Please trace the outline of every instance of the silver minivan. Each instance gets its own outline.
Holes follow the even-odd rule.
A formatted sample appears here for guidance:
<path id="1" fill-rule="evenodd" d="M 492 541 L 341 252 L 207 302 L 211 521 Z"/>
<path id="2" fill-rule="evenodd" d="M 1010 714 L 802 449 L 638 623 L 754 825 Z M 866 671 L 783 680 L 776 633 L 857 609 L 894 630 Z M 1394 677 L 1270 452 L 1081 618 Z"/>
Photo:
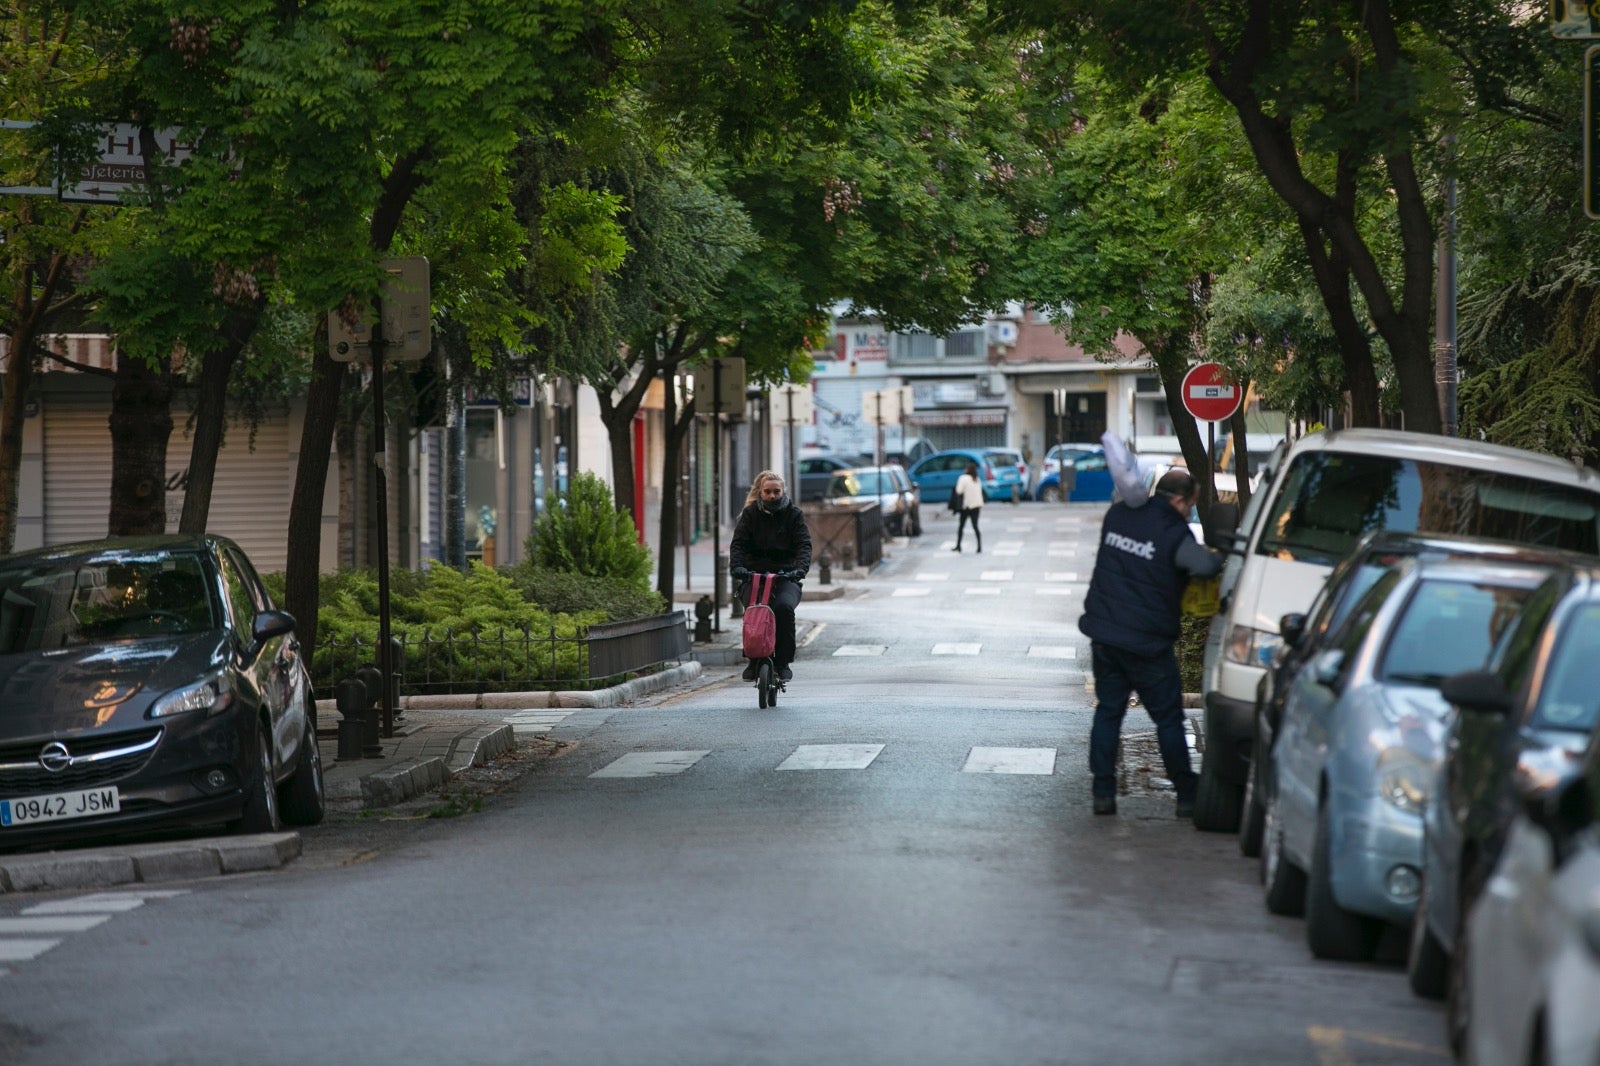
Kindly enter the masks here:
<path id="1" fill-rule="evenodd" d="M 1470 440 L 1392 430 L 1348 429 L 1313 433 L 1294 441 L 1266 474 L 1237 532 L 1211 535 L 1213 546 L 1224 546 L 1232 553 L 1222 573 L 1222 611 L 1214 617 L 1208 634 L 1203 675 L 1204 743 L 1194 822 L 1199 829 L 1231 832 L 1238 828 L 1253 739 L 1258 686 L 1281 639 L 1278 626 L 1283 614 L 1305 611 L 1335 565 L 1363 533 L 1377 529 L 1458 534 L 1600 555 L 1600 473 L 1552 456 Z M 1212 516 L 1226 524 L 1226 507 L 1217 507 Z"/>

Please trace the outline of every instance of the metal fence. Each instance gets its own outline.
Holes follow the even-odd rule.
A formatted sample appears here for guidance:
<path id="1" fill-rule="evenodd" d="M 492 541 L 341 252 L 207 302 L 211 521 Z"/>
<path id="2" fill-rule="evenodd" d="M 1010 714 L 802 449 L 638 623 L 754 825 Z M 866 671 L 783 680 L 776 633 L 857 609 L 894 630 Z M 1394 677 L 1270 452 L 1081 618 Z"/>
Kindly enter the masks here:
<path id="1" fill-rule="evenodd" d="M 402 694 L 462 694 L 509 691 L 601 688 L 634 674 L 683 660 L 691 650 L 686 612 L 677 611 L 618 622 L 593 625 L 565 636 L 552 629 L 540 633 L 528 628 L 460 631 L 448 629 L 394 634 L 395 662 Z M 375 642 L 356 637 L 319 643 L 311 662 L 315 690 L 328 693 L 339 680 L 376 661 Z"/>

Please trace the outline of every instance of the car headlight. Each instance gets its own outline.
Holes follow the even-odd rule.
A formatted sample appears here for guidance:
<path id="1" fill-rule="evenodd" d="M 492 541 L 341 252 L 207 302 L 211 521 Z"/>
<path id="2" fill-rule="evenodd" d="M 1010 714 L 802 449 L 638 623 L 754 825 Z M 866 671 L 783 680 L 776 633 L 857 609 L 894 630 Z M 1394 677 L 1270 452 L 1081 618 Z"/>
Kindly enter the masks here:
<path id="1" fill-rule="evenodd" d="M 1270 662 L 1273 654 L 1282 642 L 1281 634 L 1241 625 L 1236 625 L 1229 628 L 1225 636 L 1223 647 L 1225 657 L 1231 661 L 1246 665 L 1264 667 Z"/>
<path id="2" fill-rule="evenodd" d="M 1428 796 L 1431 772 L 1429 766 L 1410 749 L 1391 746 L 1381 752 L 1378 759 L 1377 788 L 1383 799 L 1404 812 L 1421 815 Z"/>
<path id="3" fill-rule="evenodd" d="M 227 674 L 219 671 L 183 688 L 174 691 L 156 701 L 149 713 L 150 717 L 162 717 L 194 711 L 201 711 L 210 714 L 219 713 L 232 704 L 234 692 Z"/>

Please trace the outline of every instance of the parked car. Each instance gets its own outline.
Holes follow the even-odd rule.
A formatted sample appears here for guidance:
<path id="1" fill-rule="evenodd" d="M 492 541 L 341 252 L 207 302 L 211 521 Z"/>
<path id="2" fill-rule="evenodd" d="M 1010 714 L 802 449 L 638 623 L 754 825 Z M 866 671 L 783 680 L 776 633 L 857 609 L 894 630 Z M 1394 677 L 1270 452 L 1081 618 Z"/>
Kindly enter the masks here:
<path id="1" fill-rule="evenodd" d="M 1306 613 L 1291 612 L 1278 621 L 1282 640 L 1258 685 L 1255 709 L 1255 725 L 1239 835 L 1241 853 L 1248 857 L 1259 856 L 1265 815 L 1262 799 L 1269 791 L 1270 757 L 1285 700 L 1293 680 L 1304 664 L 1322 650 L 1329 634 L 1336 631 L 1354 605 L 1381 575 L 1411 557 L 1507 559 L 1528 558 L 1530 548 L 1477 538 L 1380 530 L 1365 534 L 1334 569 Z M 1563 556 L 1553 552 L 1548 554 L 1553 563 L 1562 561 Z"/>
<path id="2" fill-rule="evenodd" d="M 1237 507 L 1229 503 L 1212 506 L 1211 544 L 1231 552 L 1222 574 L 1223 609 L 1212 621 L 1205 646 L 1202 687 L 1204 740 L 1196 802 L 1196 828 L 1233 832 L 1239 825 L 1249 766 L 1257 686 L 1281 640 L 1277 622 L 1287 613 L 1306 610 L 1332 568 L 1365 532 L 1384 528 L 1470 535 L 1509 542 L 1557 547 L 1600 556 L 1600 474 L 1556 457 L 1469 440 L 1389 430 L 1353 429 L 1312 433 L 1292 443 L 1252 496 L 1236 533 L 1223 533 Z"/>
<path id="3" fill-rule="evenodd" d="M 879 505 L 885 530 L 892 536 L 917 536 L 921 534 L 920 515 L 920 494 L 905 471 L 897 464 L 878 467 L 860 467 L 833 473 L 827 495 L 829 501 L 874 499 Z"/>
<path id="4" fill-rule="evenodd" d="M 232 540 L 206 535 L 114 538 L 29 551 L 0 558 L 0 678 L 6 713 L 0 717 L 0 847 L 50 846 L 96 838 L 221 823 L 243 832 L 277 831 L 283 823 L 314 824 L 324 816 L 324 791 L 310 679 L 290 615 L 276 608 L 250 562 Z"/>
<path id="5" fill-rule="evenodd" d="M 944 506 L 957 480 L 969 464 L 976 464 L 986 500 L 1010 500 L 1023 488 L 1017 467 L 1005 464 L 988 455 L 983 448 L 963 449 L 937 452 L 918 461 L 907 473 L 918 487 L 923 501 L 932 501 L 935 506 Z"/>
<path id="6" fill-rule="evenodd" d="M 1041 477 L 1035 492 L 1036 499 L 1048 502 L 1099 502 L 1112 500 L 1114 487 L 1103 449 L 1100 445 L 1056 445 L 1047 454 Z M 1068 471 L 1065 489 L 1062 482 L 1062 469 Z"/>
<path id="7" fill-rule="evenodd" d="M 1449 705 L 1437 687 L 1445 677 L 1481 665 L 1518 606 L 1552 570 L 1535 562 L 1419 557 L 1403 561 L 1379 576 L 1320 651 L 1296 674 L 1285 699 L 1266 784 L 1263 856 L 1265 900 L 1274 913 L 1305 913 L 1307 944 L 1316 957 L 1359 961 L 1372 958 L 1385 926 L 1409 926 L 1420 888 L 1422 812 L 1438 764 Z"/>
<path id="8" fill-rule="evenodd" d="M 1019 478 L 1017 485 L 1013 488 L 1009 499 L 1013 502 L 1030 499 L 1030 478 L 1028 466 L 1020 450 L 1007 447 L 998 447 L 992 446 L 981 449 L 998 468 L 1014 468 Z"/>
<path id="9" fill-rule="evenodd" d="M 1469 913 L 1465 943 L 1470 946 L 1466 965 L 1471 1010 L 1466 1022 L 1463 1058 L 1476 1064 L 1537 1063 L 1553 1066 L 1589 1066 L 1600 1061 L 1600 906 L 1600 746 L 1592 741 L 1576 777 L 1556 792 L 1539 786 L 1524 796 L 1524 811 L 1516 817 L 1488 882 Z"/>
<path id="10" fill-rule="evenodd" d="M 813 502 L 826 499 L 833 476 L 838 471 L 853 469 L 863 464 L 860 457 L 841 454 L 826 453 L 802 456 L 797 462 L 799 485 L 794 496 L 796 502 Z"/>
<path id="11" fill-rule="evenodd" d="M 1557 572 L 1534 593 L 1484 669 L 1448 678 L 1441 689 L 1456 711 L 1445 741 L 1446 753 L 1425 811 L 1423 886 L 1408 952 L 1408 974 L 1413 990 L 1425 996 L 1447 995 L 1447 1018 L 1454 1043 L 1459 1045 L 1465 1028 L 1465 976 L 1457 952 L 1466 915 L 1498 857 L 1510 824 L 1531 796 L 1558 791 L 1580 771 L 1582 756 L 1600 718 L 1596 665 L 1600 660 L 1600 571 L 1583 566 Z"/>

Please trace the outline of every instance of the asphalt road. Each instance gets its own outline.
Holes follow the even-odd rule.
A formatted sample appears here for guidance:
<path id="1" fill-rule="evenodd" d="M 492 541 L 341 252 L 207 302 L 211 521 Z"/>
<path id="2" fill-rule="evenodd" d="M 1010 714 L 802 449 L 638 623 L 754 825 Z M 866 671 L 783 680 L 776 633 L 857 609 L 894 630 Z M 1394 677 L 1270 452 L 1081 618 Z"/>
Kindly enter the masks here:
<path id="1" fill-rule="evenodd" d="M 1132 773 L 1115 819 L 1089 814 L 1087 647 L 1075 627 L 1100 512 L 1095 505 L 988 507 L 984 555 L 950 552 L 953 522 L 942 518 L 843 598 L 800 607 L 816 625 L 777 708 L 762 710 L 734 667 L 710 672 L 697 687 L 631 707 L 526 719 L 526 771 L 458 819 L 350 819 L 307 834 L 305 857 L 278 871 L 160 887 L 0 897 L 0 1062 L 18 1064 L 325 1063 L 1156 1063 L 1438 1063 L 1447 1060 L 1439 1008 L 1411 997 L 1398 963 L 1330 966 L 1309 958 L 1300 921 L 1270 916 L 1234 840 L 1178 821 L 1158 775 Z M 1150 721 L 1135 708 L 1124 725 L 1129 763 L 1148 762 Z M 15 945 L 47 938 L 56 943 L 28 955 Z"/>

